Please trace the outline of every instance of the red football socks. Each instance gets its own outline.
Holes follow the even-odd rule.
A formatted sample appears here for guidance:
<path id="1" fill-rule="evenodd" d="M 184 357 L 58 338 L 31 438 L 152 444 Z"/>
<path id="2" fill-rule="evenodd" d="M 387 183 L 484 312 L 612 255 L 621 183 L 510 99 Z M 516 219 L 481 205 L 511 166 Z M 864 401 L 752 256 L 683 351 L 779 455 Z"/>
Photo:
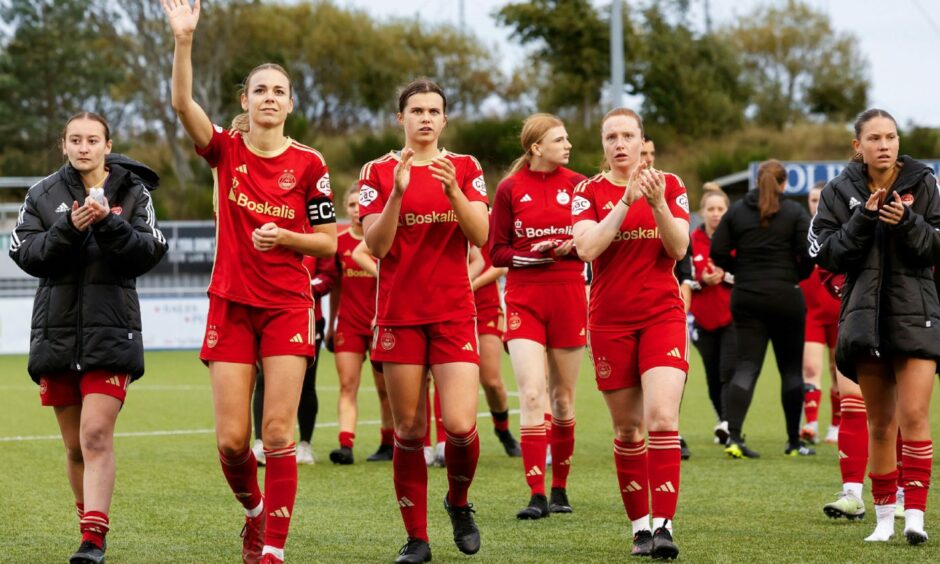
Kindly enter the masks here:
<path id="1" fill-rule="evenodd" d="M 868 438 L 867 416 L 864 401 L 860 396 L 846 395 L 841 398 L 841 423 L 839 427 L 838 444 L 838 454 L 843 483 L 864 483 L 865 472 L 868 461 Z"/>
<path id="2" fill-rule="evenodd" d="M 552 488 L 566 488 L 567 480 L 570 471 L 575 442 L 575 419 L 561 420 L 552 418 L 552 427 L 551 443 L 553 459 Z"/>
<path id="3" fill-rule="evenodd" d="M 880 474 L 868 473 L 872 483 L 872 492 L 873 500 L 875 505 L 892 505 L 896 503 L 898 479 L 898 470 L 894 470 L 886 474 Z"/>
<path id="4" fill-rule="evenodd" d="M 900 483 L 904 490 L 904 499 L 905 509 L 914 509 L 925 511 L 931 475 L 931 466 L 933 454 L 932 441 L 906 441 L 903 446 L 902 453 L 903 458 Z"/>
<path id="5" fill-rule="evenodd" d="M 90 541 L 100 548 L 104 548 L 104 539 L 109 530 L 109 520 L 108 515 L 102 512 L 90 510 L 85 512 L 81 520 L 80 525 L 82 536 L 82 542 Z"/>
<path id="6" fill-rule="evenodd" d="M 471 430 L 464 434 L 446 433 L 445 458 L 449 487 L 448 500 L 450 505 L 454 507 L 465 507 L 468 503 L 468 492 L 474 477 L 479 457 L 480 443 L 476 425 Z"/>
<path id="7" fill-rule="evenodd" d="M 338 437 L 339 443 L 341 447 L 347 447 L 351 449 L 354 447 L 355 433 L 347 432 L 344 431 L 339 433 Z"/>
<path id="8" fill-rule="evenodd" d="M 830 401 L 832 413 L 831 420 L 831 426 L 840 426 L 842 413 L 841 408 L 840 394 L 837 389 L 833 388 L 830 391 Z"/>
<path id="9" fill-rule="evenodd" d="M 428 541 L 427 526 L 427 479 L 428 475 L 423 452 L 423 441 L 419 439 L 413 440 L 407 440 L 396 436 L 394 445 L 393 458 L 393 479 L 397 500 L 408 537 Z"/>
<path id="10" fill-rule="evenodd" d="M 492 417 L 494 428 L 497 432 L 508 431 L 509 429 L 509 410 L 498 412 L 492 411 L 490 412 Z"/>
<path id="11" fill-rule="evenodd" d="M 297 488 L 297 473 L 296 450 L 294 443 L 290 443 L 287 447 L 271 450 L 265 449 L 266 462 L 265 483 L 265 510 L 267 514 L 264 538 L 264 545 L 280 549 L 284 548 L 294 507 Z"/>
<path id="12" fill-rule="evenodd" d="M 520 431 L 520 445 L 522 453 L 522 459 L 525 475 L 525 479 L 530 489 L 531 495 L 541 494 L 545 496 L 545 481 L 547 441 L 544 423 L 534 426 L 521 426 Z"/>
<path id="13" fill-rule="evenodd" d="M 624 507 L 630 520 L 635 520 L 649 515 L 650 509 L 648 489 L 649 477 L 647 449 L 645 441 L 631 443 L 614 439 L 614 456 L 619 486 Z"/>
<path id="14" fill-rule="evenodd" d="M 676 510 L 680 480 L 680 467 L 681 455 L 678 431 L 649 431 L 649 444 L 648 465 L 649 469 L 652 511 L 653 518 L 659 518 L 672 519 Z"/>
<path id="15" fill-rule="evenodd" d="M 386 445 L 390 446 L 394 445 L 394 432 L 392 428 L 381 428 L 380 431 L 381 436 L 380 443 L 382 446 Z"/>
<path id="16" fill-rule="evenodd" d="M 237 500 L 248 510 L 256 508 L 262 502 L 262 497 L 257 478 L 257 461 L 252 450 L 248 448 L 245 452 L 231 457 L 227 456 L 220 451 L 219 456 L 223 473 L 229 485 Z"/>
<path id="17" fill-rule="evenodd" d="M 816 387 L 811 390 L 809 390 L 804 393 L 804 408 L 805 422 L 809 425 L 818 421 L 819 404 L 821 399 L 822 391 Z"/>

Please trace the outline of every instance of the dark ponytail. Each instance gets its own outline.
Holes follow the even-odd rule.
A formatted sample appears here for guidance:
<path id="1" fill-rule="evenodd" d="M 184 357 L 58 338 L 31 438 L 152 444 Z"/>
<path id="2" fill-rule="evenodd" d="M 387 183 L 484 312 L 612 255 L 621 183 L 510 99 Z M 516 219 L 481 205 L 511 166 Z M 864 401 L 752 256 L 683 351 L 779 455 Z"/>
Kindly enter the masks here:
<path id="1" fill-rule="evenodd" d="M 780 202 L 779 185 L 787 180 L 787 172 L 784 166 L 778 160 L 773 159 L 762 162 L 758 169 L 758 178 L 760 226 L 764 228 L 768 227 L 770 219 L 780 210 Z"/>

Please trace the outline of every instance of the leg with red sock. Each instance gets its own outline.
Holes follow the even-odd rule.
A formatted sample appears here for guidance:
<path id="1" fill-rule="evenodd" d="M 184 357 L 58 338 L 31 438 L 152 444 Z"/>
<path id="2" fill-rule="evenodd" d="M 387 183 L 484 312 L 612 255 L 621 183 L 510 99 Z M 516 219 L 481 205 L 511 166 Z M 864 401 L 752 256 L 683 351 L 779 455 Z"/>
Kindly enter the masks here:
<path id="1" fill-rule="evenodd" d="M 551 443 L 554 461 L 553 468 L 551 496 L 549 506 L 551 513 L 569 513 L 573 511 L 568 499 L 566 488 L 571 466 L 575 443 L 575 418 L 564 420 L 552 418 L 552 428 Z"/>
<path id="2" fill-rule="evenodd" d="M 818 443 L 819 439 L 818 412 L 821 399 L 822 391 L 811 384 L 805 384 L 803 405 L 804 409 L 804 418 L 805 422 L 800 434 L 801 438 L 809 442 Z"/>
<path id="3" fill-rule="evenodd" d="M 833 386 L 830 390 L 831 422 L 824 441 L 829 444 L 836 444 L 838 441 L 838 436 L 842 415 L 841 401 L 840 394 L 836 386 Z"/>
<path id="4" fill-rule="evenodd" d="M 633 541 L 632 555 L 637 556 L 648 556 L 652 548 L 652 532 L 650 526 L 650 515 L 648 453 L 645 441 L 629 442 L 614 439 L 614 458 L 620 492 L 623 504 L 627 514 L 632 523 Z"/>
<path id="5" fill-rule="evenodd" d="M 924 441 L 905 441 L 902 448 L 902 466 L 900 483 L 904 491 L 904 511 L 905 523 L 904 534 L 910 544 L 914 545 L 926 542 L 927 536 L 924 527 L 924 516 L 930 483 L 933 452 L 931 439 Z"/>
<path id="6" fill-rule="evenodd" d="M 280 562 L 284 560 L 284 549 L 294 508 L 297 488 L 296 444 L 291 443 L 285 447 L 277 449 L 265 449 L 266 460 L 265 489 L 266 506 L 264 510 L 266 521 L 262 558 L 270 557 L 273 562 Z"/>
<path id="7" fill-rule="evenodd" d="M 863 398 L 856 395 L 844 395 L 841 399 L 842 418 L 838 438 L 838 453 L 843 489 L 836 501 L 826 504 L 823 509 L 824 513 L 831 518 L 846 518 L 850 520 L 863 519 L 866 513 L 862 495 L 865 472 L 868 462 L 868 430 L 867 415 Z"/>
<path id="8" fill-rule="evenodd" d="M 547 440 L 544 423 L 534 426 L 521 426 L 520 433 L 523 468 L 526 482 L 530 489 L 530 500 L 528 506 L 517 512 L 517 519 L 540 519 L 550 515 L 546 494 L 545 483 Z"/>
<path id="9" fill-rule="evenodd" d="M 253 451 L 249 448 L 244 452 L 230 457 L 219 451 L 219 457 L 223 473 L 235 497 L 243 506 L 246 515 L 245 524 L 242 531 L 243 543 L 242 549 L 244 562 L 259 562 L 264 544 L 264 537 L 265 519 L 262 494 L 257 479 L 257 463 Z"/>
<path id="10" fill-rule="evenodd" d="M 338 435 L 339 447 L 330 452 L 330 460 L 335 464 L 346 465 L 350 465 L 354 463 L 353 448 L 354 447 L 355 433 L 345 431 L 341 431 Z"/>
<path id="11" fill-rule="evenodd" d="M 475 554 L 480 549 L 480 534 L 472 516 L 474 511 L 468 501 L 468 492 L 474 477 L 479 457 L 480 445 L 476 425 L 467 433 L 447 433 L 445 458 L 448 477 L 449 490 L 444 499 L 444 505 L 450 517 L 454 530 L 454 540 L 459 550 L 465 554 Z"/>
<path id="12" fill-rule="evenodd" d="M 394 440 L 393 469 L 393 478 L 397 501 L 408 538 L 406 544 L 402 547 L 396 562 L 423 562 L 432 560 L 428 543 L 427 520 L 427 465 L 424 456 L 424 439 L 404 439 L 395 435 Z"/>
<path id="13" fill-rule="evenodd" d="M 899 474 L 896 469 L 888 473 L 882 474 L 868 473 L 872 483 L 872 493 L 877 520 L 875 531 L 864 540 L 871 542 L 885 542 L 891 539 L 894 535 L 895 506 Z"/>
<path id="14" fill-rule="evenodd" d="M 650 489 L 653 523 L 653 548 L 651 556 L 655 558 L 675 558 L 678 554 L 678 548 L 672 540 L 672 521 L 676 511 L 680 481 L 681 446 L 678 431 L 649 431 L 648 471 L 651 478 Z"/>
<path id="15" fill-rule="evenodd" d="M 367 462 L 380 461 L 391 461 L 393 456 L 394 443 L 393 434 L 393 428 L 380 428 L 380 444 L 375 453 L 366 458 Z"/>

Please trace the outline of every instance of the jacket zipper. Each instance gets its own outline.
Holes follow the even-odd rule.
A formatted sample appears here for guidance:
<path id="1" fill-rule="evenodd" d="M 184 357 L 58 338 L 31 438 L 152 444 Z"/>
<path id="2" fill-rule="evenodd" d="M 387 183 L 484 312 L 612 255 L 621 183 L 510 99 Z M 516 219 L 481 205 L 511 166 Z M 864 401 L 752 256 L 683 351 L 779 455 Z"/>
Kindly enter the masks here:
<path id="1" fill-rule="evenodd" d="M 76 371 L 81 372 L 82 370 L 81 364 L 83 351 L 83 334 L 82 330 L 83 320 L 83 305 L 84 275 L 85 269 L 84 262 L 85 246 L 89 233 L 83 241 L 80 253 L 80 262 L 81 266 L 80 277 L 78 282 L 77 301 L 76 338 L 74 366 Z"/>

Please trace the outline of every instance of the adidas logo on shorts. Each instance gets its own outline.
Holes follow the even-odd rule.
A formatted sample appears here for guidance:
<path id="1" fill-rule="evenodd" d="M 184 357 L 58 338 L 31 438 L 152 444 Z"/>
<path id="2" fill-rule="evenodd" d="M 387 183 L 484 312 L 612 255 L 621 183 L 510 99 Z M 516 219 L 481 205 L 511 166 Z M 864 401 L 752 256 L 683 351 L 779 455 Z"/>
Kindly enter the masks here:
<path id="1" fill-rule="evenodd" d="M 474 349 L 473 345 L 469 342 L 467 342 L 462 348 L 463 350 L 468 351 L 474 351 Z"/>
<path id="2" fill-rule="evenodd" d="M 295 343 L 304 343 L 304 340 L 302 336 L 298 333 L 295 334 L 295 335 L 290 338 L 290 342 Z"/>
<path id="3" fill-rule="evenodd" d="M 667 481 L 667 482 L 656 488 L 655 491 L 665 493 L 677 493 L 671 481 Z"/>
<path id="4" fill-rule="evenodd" d="M 668 356 L 670 356 L 676 358 L 682 358 L 682 355 L 677 347 L 674 347 L 670 352 L 669 350 Z"/>

